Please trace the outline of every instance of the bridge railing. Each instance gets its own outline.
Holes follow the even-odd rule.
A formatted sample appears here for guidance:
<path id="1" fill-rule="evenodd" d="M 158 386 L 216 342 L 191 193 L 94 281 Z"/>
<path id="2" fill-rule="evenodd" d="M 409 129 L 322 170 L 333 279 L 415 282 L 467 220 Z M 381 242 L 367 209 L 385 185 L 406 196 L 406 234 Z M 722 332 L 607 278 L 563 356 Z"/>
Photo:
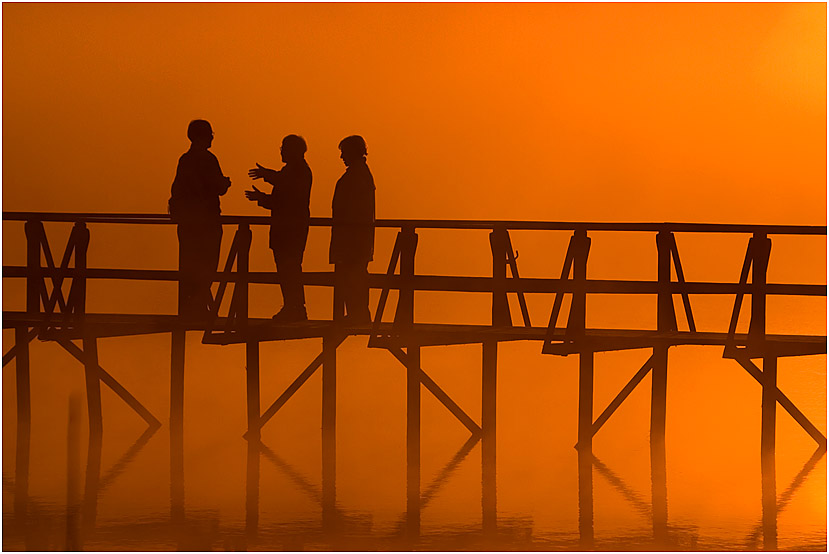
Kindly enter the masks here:
<path id="1" fill-rule="evenodd" d="M 766 333 L 766 300 L 769 295 L 826 296 L 826 285 L 766 282 L 772 235 L 826 235 L 826 226 L 762 225 L 679 223 L 632 223 L 385 219 L 376 221 L 376 227 L 398 229 L 386 272 L 369 275 L 370 287 L 381 290 L 370 334 L 372 345 L 408 332 L 414 323 L 415 291 L 468 292 L 491 294 L 491 327 L 513 327 L 513 319 L 507 294 L 517 295 L 521 326 L 545 330 L 544 352 L 565 354 L 576 350 L 585 339 L 587 294 L 657 295 L 657 333 L 679 332 L 673 296 L 680 295 L 689 333 L 697 332 L 690 295 L 733 295 L 735 300 L 727 335 L 736 338 L 737 323 L 745 295 L 751 296 L 751 316 L 748 335 L 749 342 L 763 341 Z M 87 265 L 87 251 L 90 239 L 88 224 L 175 225 L 165 214 L 4 212 L 2 219 L 24 223 L 27 245 L 26 266 L 3 265 L 3 278 L 26 278 L 26 315 L 41 318 L 41 326 L 64 328 L 81 325 L 86 311 L 87 279 L 179 281 L 178 270 L 92 268 Z M 237 228 L 227 257 L 215 275 L 218 286 L 206 334 L 244 334 L 247 328 L 250 284 L 279 284 L 279 274 L 268 271 L 250 271 L 251 226 L 271 224 L 268 216 L 220 216 L 223 226 Z M 492 268 L 491 277 L 417 274 L 415 265 L 419 229 L 457 230 L 474 229 L 489 231 Z M 602 231 L 655 233 L 657 280 L 587 279 L 587 270 L 592 232 Z M 750 235 L 739 281 L 731 283 L 686 281 L 675 237 L 676 233 L 720 233 Z M 510 231 L 564 231 L 572 233 L 560 275 L 548 278 L 520 277 Z M 547 293 L 553 295 L 549 319 L 544 327 L 532 324 L 524 293 Z M 53 254 L 43 222 L 73 223 L 68 243 L 59 261 Z M 304 285 L 334 287 L 333 272 L 303 272 Z M 381 325 L 391 290 L 399 291 L 392 327 Z M 338 321 L 343 315 L 342 301 L 335 288 L 333 318 Z M 564 325 L 559 327 L 564 295 L 571 295 L 570 307 Z M 226 316 L 218 317 L 230 283 L 234 287 Z M 312 227 L 331 227 L 331 218 L 311 218 Z M 63 281 L 71 279 L 68 295 L 63 296 Z"/>

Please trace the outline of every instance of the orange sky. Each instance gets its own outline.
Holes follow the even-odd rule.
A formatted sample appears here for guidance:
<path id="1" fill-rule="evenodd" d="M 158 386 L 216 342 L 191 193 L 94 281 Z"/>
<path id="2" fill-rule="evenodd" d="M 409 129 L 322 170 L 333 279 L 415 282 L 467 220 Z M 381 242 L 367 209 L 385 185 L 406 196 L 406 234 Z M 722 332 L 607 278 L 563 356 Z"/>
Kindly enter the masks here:
<path id="1" fill-rule="evenodd" d="M 21 4 L 3 4 L 3 209 L 7 210 L 164 212 L 178 156 L 187 148 L 186 124 L 195 117 L 210 119 L 217 134 L 213 149 L 234 184 L 223 203 L 225 213 L 264 213 L 243 198 L 253 162 L 278 167 L 278 142 L 286 133 L 300 133 L 307 139 L 313 175 L 312 215 L 329 216 L 332 187 L 343 169 L 335 145 L 347 134 L 364 134 L 378 189 L 378 217 L 731 222 L 826 224 L 826 5 L 819 4 Z"/>
<path id="2" fill-rule="evenodd" d="M 187 149 L 186 126 L 192 118 L 208 118 L 215 131 L 213 150 L 233 185 L 222 201 L 224 214 L 266 214 L 243 197 L 254 162 L 279 168 L 278 143 L 289 132 L 304 135 L 314 176 L 311 215 L 329 216 L 334 184 L 343 171 L 336 144 L 347 134 L 364 135 L 377 188 L 377 218 L 506 219 L 560 221 L 666 221 L 826 225 L 826 4 L 621 4 L 44 4 L 4 3 L 3 13 L 3 210 L 164 213 L 178 158 Z M 717 428 L 723 412 L 743 419 L 727 445 L 754 464 L 759 431 L 759 388 L 733 364 L 707 350 L 678 356 L 670 393 L 706 386 L 730 368 L 726 387 L 692 423 L 680 417 L 701 411 L 690 393 L 672 398 L 673 456 L 692 470 L 698 444 L 709 444 L 698 422 Z M 539 397 L 537 411 L 549 415 L 551 403 L 570 419 L 548 423 L 558 441 L 544 447 L 569 463 L 576 427 L 576 359 L 541 356 L 539 344 L 502 347 L 500 394 L 526 405 L 526 383 L 513 376 L 532 369 L 549 379 L 537 387 L 561 396 Z M 225 418 L 222 436 L 237 438 L 244 421 L 243 348 L 204 347 L 193 342 L 187 366 L 215 374 L 215 380 L 188 380 L 188 413 Z M 89 262 L 94 267 L 175 268 L 177 247 L 173 227 L 92 226 Z M 102 340 L 102 355 L 155 411 L 166 416 L 168 337 Z M 341 414 L 364 409 L 358 394 L 391 404 L 402 423 L 404 374 L 387 353 L 366 350 L 362 344 L 344 352 Z M 418 248 L 418 273 L 488 275 L 492 264 L 485 234 L 423 232 Z M 656 251 L 652 233 L 618 237 L 592 232 L 590 278 L 655 279 Z M 677 237 L 687 279 L 737 282 L 748 236 L 706 237 Z M 826 283 L 826 237 L 775 237 L 769 275 L 771 282 Z M 173 312 L 176 287 L 129 283 L 136 294 L 112 293 L 125 283 L 90 283 L 88 310 Z M 513 233 L 523 277 L 558 277 L 567 243 L 567 235 Z M 787 368 L 808 368 L 785 388 L 795 401 L 815 399 L 806 414 L 825 432 L 825 356 L 785 362 Z M 825 297 L 798 304 L 769 303 L 769 331 L 826 334 Z M 655 298 L 639 299 L 636 309 L 609 294 L 592 301 L 587 326 L 654 326 Z M 417 320 L 489 321 L 490 297 L 437 300 L 419 294 Z M 599 410 L 640 364 L 638 354 L 605 355 L 596 366 L 623 369 L 596 380 Z M 463 393 L 468 384 L 450 371 L 463 366 L 479 372 L 478 351 L 466 346 L 423 359 L 448 366 L 440 383 Z M 287 370 L 262 379 L 286 378 L 319 352 L 317 343 L 295 342 L 264 346 Z M 693 297 L 699 329 L 726 331 L 733 297 Z M 311 230 L 304 270 L 327 271 L 327 230 Z M 251 316 L 268 317 L 281 305 L 277 286 L 252 289 Z M 4 264 L 24 263 L 22 224 L 4 224 Z M 253 270 L 273 270 L 265 229 L 256 228 L 250 261 Z M 306 287 L 311 319 L 330 316 L 330 289 Z M 797 450 L 781 448 L 780 467 L 794 474 L 811 442 L 797 429 Z M 55 365 L 43 363 L 33 390 L 49 389 L 62 403 L 70 385 L 52 381 Z M 647 428 L 648 392 L 642 391 L 629 413 L 643 442 Z M 385 271 L 393 237 L 389 230 L 379 230 L 373 272 Z M 759 478 L 751 472 L 731 500 L 759 504 Z M 550 312 L 551 295 L 528 297 L 534 325 L 545 325 Z M 22 283 L 3 282 L 4 309 L 22 309 Z M 36 355 L 79 368 L 52 344 L 33 343 Z M 503 455 L 500 475 L 537 475 Z M 11 373 L 4 371 L 6 421 L 14 422 Z M 216 435 L 218 426 L 188 426 L 188 433 Z M 825 488 L 817 487 L 813 511 L 825 510 Z M 216 390 L 228 391 L 226 410 L 215 410 Z M 504 429 L 526 412 L 505 410 Z M 504 432 L 502 441 L 530 440 L 527 434 Z M 723 515 L 704 506 L 693 510 L 711 518 Z M 145 384 L 146 366 L 161 369 Z M 709 498 L 722 497 L 714 482 Z M 226 229 L 224 255 L 233 233 Z M 393 390 L 382 379 L 397 379 Z"/>

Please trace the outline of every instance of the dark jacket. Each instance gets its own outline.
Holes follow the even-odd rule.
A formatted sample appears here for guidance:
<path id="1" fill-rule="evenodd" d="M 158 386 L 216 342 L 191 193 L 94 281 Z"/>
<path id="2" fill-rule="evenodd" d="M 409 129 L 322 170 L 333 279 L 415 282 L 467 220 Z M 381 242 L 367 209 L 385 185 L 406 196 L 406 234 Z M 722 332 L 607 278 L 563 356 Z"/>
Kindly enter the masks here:
<path id="1" fill-rule="evenodd" d="M 363 162 L 353 164 L 347 168 L 345 174 L 337 181 L 332 203 L 332 228 L 329 255 L 329 263 L 367 263 L 373 259 L 375 211 L 375 187 L 372 175 L 367 165 Z"/>
<path id="2" fill-rule="evenodd" d="M 230 183 L 223 174 L 216 156 L 207 149 L 191 149 L 180 157 L 171 190 L 171 197 L 168 202 L 168 209 L 173 219 L 181 223 L 193 222 L 216 221 L 221 212 L 219 197 L 227 192 Z"/>
<path id="3" fill-rule="evenodd" d="M 273 185 L 273 189 L 267 200 L 258 202 L 260 206 L 271 209 L 271 224 L 269 246 L 276 251 L 283 246 L 290 248 L 300 245 L 304 248 L 310 221 L 310 195 L 312 183 L 312 171 L 305 160 L 300 161 L 288 163 L 271 178 L 265 178 L 265 181 Z"/>

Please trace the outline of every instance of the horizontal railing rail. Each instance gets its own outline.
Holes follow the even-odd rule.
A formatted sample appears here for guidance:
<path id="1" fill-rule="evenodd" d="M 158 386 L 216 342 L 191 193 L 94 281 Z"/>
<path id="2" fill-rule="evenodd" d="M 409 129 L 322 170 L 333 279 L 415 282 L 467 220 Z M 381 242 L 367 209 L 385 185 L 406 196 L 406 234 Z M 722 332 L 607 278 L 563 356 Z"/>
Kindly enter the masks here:
<path id="1" fill-rule="evenodd" d="M 369 277 L 370 288 L 384 288 L 399 289 L 403 286 L 411 286 L 418 291 L 444 292 L 493 292 L 494 277 L 430 275 L 418 274 L 410 278 L 373 272 Z M 38 275 L 49 277 L 71 277 L 107 280 L 127 280 L 176 282 L 179 278 L 178 270 L 117 269 L 103 268 L 75 269 L 41 268 Z M 604 279 L 586 279 L 585 284 L 587 294 L 657 294 L 660 289 L 659 281 Z M 572 292 L 576 289 L 572 279 L 540 278 L 509 278 L 503 288 L 507 292 L 543 293 Z M 706 294 L 713 295 L 724 294 L 751 293 L 753 285 L 724 282 L 689 282 L 684 283 L 674 282 L 667 286 L 672 293 Z M 827 296 L 826 285 L 770 283 L 766 285 L 766 295 Z M 281 284 L 278 274 L 272 271 L 250 271 L 243 277 L 238 277 L 236 271 L 228 274 L 217 271 L 213 280 L 221 280 L 233 283 L 243 281 L 258 284 Z M 303 284 L 314 286 L 334 286 L 333 271 L 303 271 Z M 3 266 L 3 278 L 25 278 L 32 274 L 26 266 Z"/>
<path id="2" fill-rule="evenodd" d="M 380 228 L 435 229 L 483 229 L 573 231 L 683 232 L 694 233 L 756 233 L 778 235 L 827 235 L 827 226 L 813 225 L 724 224 L 714 223 L 680 223 L 674 222 L 652 223 L 581 222 L 523 221 L 499 220 L 459 220 L 377 219 L 375 225 Z M 92 223 L 175 224 L 168 214 L 84 213 L 21 212 L 9 211 L 3 213 L 3 221 L 79 222 Z M 248 224 L 253 225 L 270 225 L 272 219 L 267 216 L 252 216 L 222 215 L 219 220 L 226 225 Z M 331 226 L 332 218 L 312 217 L 310 221 L 311 226 Z"/>

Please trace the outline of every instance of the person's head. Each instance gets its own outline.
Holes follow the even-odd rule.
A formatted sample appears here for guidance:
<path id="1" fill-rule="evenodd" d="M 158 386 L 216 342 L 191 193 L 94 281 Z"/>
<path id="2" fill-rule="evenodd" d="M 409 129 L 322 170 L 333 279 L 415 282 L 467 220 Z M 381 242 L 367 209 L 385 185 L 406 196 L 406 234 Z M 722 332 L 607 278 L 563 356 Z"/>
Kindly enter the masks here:
<path id="1" fill-rule="evenodd" d="M 305 141 L 300 135 L 291 134 L 283 138 L 282 144 L 280 150 L 283 163 L 289 163 L 293 161 L 298 161 L 304 159 L 305 152 L 307 151 L 307 146 Z"/>
<path id="2" fill-rule="evenodd" d="M 211 146 L 213 138 L 213 133 L 212 128 L 209 122 L 201 119 L 190 121 L 187 132 L 187 135 L 193 146 L 204 148 L 208 148 Z"/>
<path id="3" fill-rule="evenodd" d="M 364 139 L 358 135 L 354 135 L 344 138 L 339 144 L 339 148 L 341 152 L 341 158 L 345 164 L 347 166 L 360 161 L 365 162 L 365 158 L 367 154 L 367 148 Z"/>

